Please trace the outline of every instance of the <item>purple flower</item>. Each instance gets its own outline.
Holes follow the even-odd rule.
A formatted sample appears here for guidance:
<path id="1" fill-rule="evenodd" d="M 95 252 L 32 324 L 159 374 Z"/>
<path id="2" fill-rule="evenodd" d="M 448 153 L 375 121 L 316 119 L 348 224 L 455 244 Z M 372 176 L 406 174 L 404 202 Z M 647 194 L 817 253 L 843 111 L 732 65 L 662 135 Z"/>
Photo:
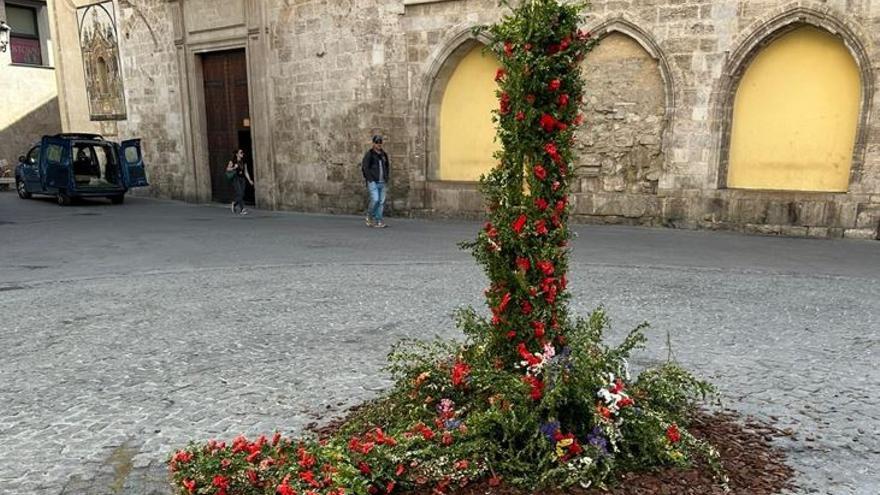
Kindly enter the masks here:
<path id="1" fill-rule="evenodd" d="M 553 421 L 548 423 L 543 423 L 540 428 L 540 431 L 549 441 L 554 442 L 554 436 L 559 430 L 561 424 L 557 421 Z"/>
<path id="2" fill-rule="evenodd" d="M 607 455 L 608 451 L 607 447 L 608 443 L 607 440 L 602 433 L 601 429 L 597 425 L 587 436 L 587 442 L 588 444 L 596 447 L 603 455 Z"/>
<path id="3" fill-rule="evenodd" d="M 446 420 L 444 423 L 444 427 L 448 430 L 453 430 L 459 428 L 462 423 L 462 421 L 457 419 L 449 419 L 451 420 Z"/>

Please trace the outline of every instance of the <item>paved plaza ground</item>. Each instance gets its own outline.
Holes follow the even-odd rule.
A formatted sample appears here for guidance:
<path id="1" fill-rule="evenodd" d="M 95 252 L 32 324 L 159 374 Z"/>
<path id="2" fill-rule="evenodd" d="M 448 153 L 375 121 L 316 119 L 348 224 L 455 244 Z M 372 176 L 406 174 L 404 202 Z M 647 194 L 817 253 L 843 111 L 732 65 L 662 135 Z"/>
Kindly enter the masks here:
<path id="1" fill-rule="evenodd" d="M 479 305 L 486 280 L 469 254 L 456 249 L 456 242 L 472 238 L 481 225 L 474 222 L 389 219 L 389 230 L 366 229 L 361 218 L 257 211 L 246 217 L 233 217 L 228 209 L 130 197 L 123 207 L 96 202 L 61 209 L 49 200 L 22 201 L 9 192 L 0 194 L 0 492 L 4 494 L 168 494 L 163 462 L 168 452 L 190 440 L 281 431 L 293 434 L 379 393 L 389 383 L 382 367 L 390 345 L 403 337 L 461 337 L 450 317 L 456 306 Z M 652 323 L 650 347 L 637 355 L 635 366 L 642 367 L 665 360 L 668 332 L 678 361 L 719 385 L 727 406 L 793 430 L 793 439 L 778 440 L 798 473 L 799 493 L 880 494 L 880 256 L 880 242 L 752 237 L 729 233 L 587 226 L 577 228 L 570 279 L 575 311 L 584 313 L 605 304 L 615 323 L 612 342 L 644 319 Z"/>

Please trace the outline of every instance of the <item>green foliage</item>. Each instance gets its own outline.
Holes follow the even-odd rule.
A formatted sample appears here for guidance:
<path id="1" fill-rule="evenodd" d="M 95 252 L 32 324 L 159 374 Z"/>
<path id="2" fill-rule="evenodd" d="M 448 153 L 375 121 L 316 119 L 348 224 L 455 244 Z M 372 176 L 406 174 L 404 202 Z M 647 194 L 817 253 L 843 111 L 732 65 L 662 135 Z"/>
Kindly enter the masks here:
<path id="1" fill-rule="evenodd" d="M 355 412 L 329 439 L 294 442 L 283 438 L 238 439 L 231 445 L 192 445 L 174 454 L 169 462 L 179 494 L 258 494 L 302 495 L 380 494 L 427 485 L 440 493 L 482 478 L 532 489 L 553 486 L 603 486 L 623 469 L 645 469 L 666 465 L 684 465 L 701 455 L 717 465 L 717 453 L 685 431 L 689 413 L 713 389 L 673 363 L 645 372 L 634 382 L 629 375 L 628 356 L 645 344 L 645 324 L 635 329 L 615 348 L 602 342 L 609 323 L 602 309 L 583 319 L 570 319 L 567 304 L 569 177 L 575 130 L 582 121 L 578 110 L 584 93 L 579 64 L 594 42 L 578 28 L 584 3 L 561 3 L 556 0 L 525 0 L 497 25 L 477 30 L 491 39 L 490 48 L 504 65 L 497 75 L 499 107 L 494 116 L 502 149 L 497 155 L 499 165 L 480 182 L 489 209 L 488 222 L 475 241 L 465 244 L 483 267 L 490 283 L 485 293 L 492 318 L 484 318 L 471 308 L 458 312 L 457 323 L 467 338 L 464 343 L 404 341 L 393 347 L 387 368 L 396 383 L 386 396 Z"/>

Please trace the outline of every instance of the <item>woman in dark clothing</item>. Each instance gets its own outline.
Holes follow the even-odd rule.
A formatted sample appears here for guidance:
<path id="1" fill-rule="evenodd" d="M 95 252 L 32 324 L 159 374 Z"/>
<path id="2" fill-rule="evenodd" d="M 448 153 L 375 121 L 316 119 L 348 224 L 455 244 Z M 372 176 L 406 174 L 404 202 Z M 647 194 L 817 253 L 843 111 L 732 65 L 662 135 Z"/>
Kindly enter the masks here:
<path id="1" fill-rule="evenodd" d="M 227 165 L 226 172 L 235 172 L 232 181 L 235 192 L 234 200 L 231 206 L 233 213 L 244 215 L 249 214 L 244 205 L 244 197 L 246 189 L 246 180 L 252 186 L 255 184 L 249 175 L 246 162 L 244 160 L 244 151 L 239 148 Z"/>

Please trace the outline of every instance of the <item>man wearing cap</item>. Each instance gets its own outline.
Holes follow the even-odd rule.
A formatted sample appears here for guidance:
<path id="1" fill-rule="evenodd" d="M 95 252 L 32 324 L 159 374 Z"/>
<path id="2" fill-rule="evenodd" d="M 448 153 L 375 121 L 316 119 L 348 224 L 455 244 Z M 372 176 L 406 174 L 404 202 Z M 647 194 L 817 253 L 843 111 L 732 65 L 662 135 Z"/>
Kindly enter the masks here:
<path id="1" fill-rule="evenodd" d="M 389 159 L 383 148 L 383 137 L 375 134 L 372 138 L 372 147 L 366 153 L 362 161 L 362 172 L 367 185 L 370 197 L 370 202 L 366 214 L 365 221 L 368 227 L 384 228 L 388 226 L 383 221 L 383 212 L 386 195 L 386 184 L 389 179 Z"/>

